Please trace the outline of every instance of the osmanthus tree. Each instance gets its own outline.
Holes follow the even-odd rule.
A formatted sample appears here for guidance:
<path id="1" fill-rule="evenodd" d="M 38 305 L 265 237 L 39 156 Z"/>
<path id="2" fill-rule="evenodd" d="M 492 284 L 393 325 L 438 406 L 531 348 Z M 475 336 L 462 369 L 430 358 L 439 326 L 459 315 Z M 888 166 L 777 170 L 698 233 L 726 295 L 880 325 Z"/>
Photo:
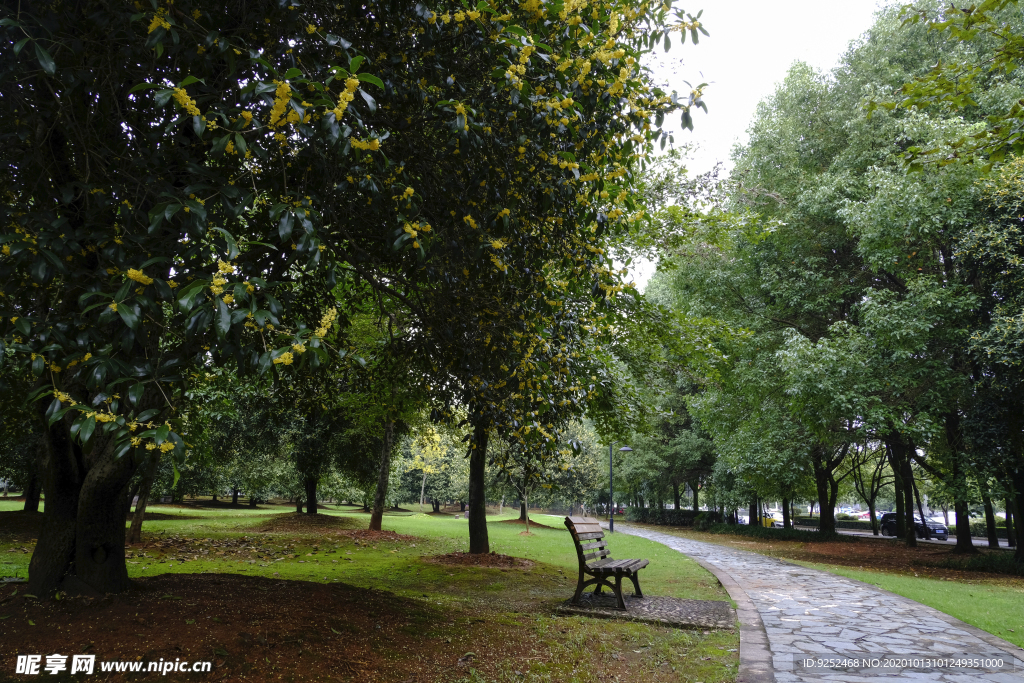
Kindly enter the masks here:
<path id="1" fill-rule="evenodd" d="M 128 587 L 123 558 L 123 494 L 145 448 L 183 456 L 176 411 L 192 364 L 228 363 L 265 373 L 337 360 L 325 338 L 339 322 L 335 308 L 315 317 L 294 304 L 297 282 L 314 275 L 328 284 L 359 277 L 380 295 L 402 302 L 434 336 L 424 352 L 466 387 L 474 376 L 487 383 L 461 394 L 476 423 L 490 425 L 498 364 L 476 369 L 469 363 L 490 348 L 485 328 L 512 312 L 529 321 L 513 341 L 511 325 L 491 340 L 520 343 L 523 362 L 544 347 L 556 358 L 559 335 L 581 339 L 593 331 L 560 322 L 564 289 L 608 301 L 621 285 L 602 245 L 608 235 L 637 219 L 628 190 L 633 167 L 660 133 L 650 121 L 700 104 L 699 89 L 682 101 L 655 88 L 638 60 L 670 30 L 702 31 L 698 21 L 684 14 L 670 27 L 668 5 L 598 2 L 409 6 L 314 2 L 301 5 L 264 1 L 219 5 L 191 2 L 104 5 L 31 3 L 4 12 L 1 31 L 7 54 L 0 73 L 3 177 L 2 338 L 38 377 L 41 417 L 47 421 L 48 519 L 32 561 L 32 592 L 49 595 L 72 570 L 71 585 L 115 593 Z M 551 323 L 531 324 L 546 309 Z"/>

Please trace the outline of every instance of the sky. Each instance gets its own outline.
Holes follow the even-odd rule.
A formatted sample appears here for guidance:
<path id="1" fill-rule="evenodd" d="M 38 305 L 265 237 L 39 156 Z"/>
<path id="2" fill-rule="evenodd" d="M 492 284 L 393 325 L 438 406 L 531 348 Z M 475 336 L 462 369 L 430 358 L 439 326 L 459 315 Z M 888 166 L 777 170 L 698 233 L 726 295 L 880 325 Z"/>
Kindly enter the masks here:
<path id="1" fill-rule="evenodd" d="M 690 88 L 684 81 L 709 84 L 703 91 L 709 114 L 699 111 L 694 114 L 694 132 L 682 130 L 677 116 L 665 121 L 665 128 L 674 135 L 676 144 L 694 142 L 700 146 L 688 165 L 691 172 L 700 173 L 710 170 L 718 160 L 730 167 L 729 159 L 733 144 L 746 141 L 746 130 L 760 101 L 772 94 L 794 62 L 803 61 L 826 72 L 835 66 L 850 44 L 870 27 L 876 10 L 888 3 L 872 0 L 703 0 L 703 15 L 699 18 L 711 37 L 701 36 L 699 44 L 679 45 L 679 34 L 673 34 L 672 49 L 666 54 L 661 47 L 647 63 L 652 67 L 656 82 L 667 90 L 689 94 Z M 633 275 L 638 285 L 644 286 L 654 271 L 654 263 L 635 264 Z M 701 8 L 700 0 L 682 8 L 695 13 Z"/>

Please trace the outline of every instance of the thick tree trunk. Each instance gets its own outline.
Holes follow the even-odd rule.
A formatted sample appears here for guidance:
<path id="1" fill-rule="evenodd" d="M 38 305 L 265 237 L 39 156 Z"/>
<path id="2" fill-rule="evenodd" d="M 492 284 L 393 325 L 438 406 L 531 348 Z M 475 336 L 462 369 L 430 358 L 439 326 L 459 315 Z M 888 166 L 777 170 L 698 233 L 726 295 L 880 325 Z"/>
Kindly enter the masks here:
<path id="1" fill-rule="evenodd" d="M 384 424 L 383 442 L 380 467 L 378 475 L 378 480 L 370 522 L 369 530 L 381 531 L 382 520 L 390 477 L 390 467 L 394 422 L 388 419 Z"/>
<path id="2" fill-rule="evenodd" d="M 25 490 L 25 498 L 23 510 L 26 512 L 38 512 L 39 508 L 40 496 L 42 489 L 42 483 L 39 474 L 39 469 L 37 466 L 30 476 L 28 484 Z"/>
<path id="3" fill-rule="evenodd" d="M 676 510 L 681 510 L 681 501 L 679 489 L 679 485 L 676 481 L 672 483 L 673 488 L 674 508 Z"/>
<path id="4" fill-rule="evenodd" d="M 249 499 L 249 506 L 254 509 L 257 505 L 257 499 L 255 495 L 250 494 Z"/>
<path id="5" fill-rule="evenodd" d="M 812 456 L 812 461 L 814 472 L 816 489 L 819 502 L 819 532 L 826 534 L 835 534 L 835 497 L 837 493 L 831 489 L 830 474 L 822 462 L 823 453 L 819 453 Z M 819 445 L 817 449 L 823 449 Z"/>
<path id="6" fill-rule="evenodd" d="M 159 466 L 160 456 L 154 451 L 139 482 L 138 498 L 128 536 L 127 543 L 136 544 L 141 542 L 141 532 L 146 509 L 154 480 Z"/>
<path id="7" fill-rule="evenodd" d="M 296 507 L 296 513 L 300 515 L 303 511 L 303 498 L 300 496 L 295 499 Z"/>
<path id="8" fill-rule="evenodd" d="M 432 509 L 434 513 L 439 513 L 440 511 L 440 503 L 439 499 L 435 498 L 433 499 L 432 500 Z"/>
<path id="9" fill-rule="evenodd" d="M 999 548 L 998 536 L 994 512 L 991 499 L 987 493 L 982 493 L 982 497 L 986 522 L 987 539 L 989 547 Z"/>
<path id="10" fill-rule="evenodd" d="M 904 537 L 906 532 L 906 516 L 904 491 L 901 465 L 898 453 L 892 442 L 887 442 L 887 454 L 891 468 L 893 472 L 893 481 L 895 498 L 896 532 L 896 537 Z"/>
<path id="11" fill-rule="evenodd" d="M 89 444 L 90 449 L 87 453 L 69 437 L 70 416 L 50 426 L 44 434 L 42 458 L 42 483 L 46 501 L 44 523 L 29 566 L 29 592 L 40 597 L 48 597 L 61 587 L 71 593 L 120 593 L 129 587 L 124 555 L 126 511 L 125 504 L 129 484 L 137 466 L 131 454 L 114 459 L 112 441 L 104 434 L 94 434 Z"/>
<path id="12" fill-rule="evenodd" d="M 528 517 L 528 512 L 525 500 L 521 499 L 520 502 L 520 514 L 519 521 L 527 522 Z"/>
<path id="13" fill-rule="evenodd" d="M 485 554 L 489 552 L 489 544 L 486 520 L 485 495 L 485 476 L 486 454 L 489 436 L 486 427 L 481 423 L 474 426 L 474 432 L 469 451 L 469 507 L 470 516 L 468 524 L 470 545 L 469 552 L 475 554 Z"/>
<path id="14" fill-rule="evenodd" d="M 218 502 L 217 494 L 215 491 L 212 495 L 211 500 L 211 502 Z"/>
<path id="15" fill-rule="evenodd" d="M 749 505 L 748 516 L 748 525 L 757 525 L 758 523 L 757 519 L 758 515 L 757 513 L 758 511 L 757 498 L 755 495 L 751 500 Z"/>
<path id="16" fill-rule="evenodd" d="M 789 498 L 783 498 L 782 501 L 783 523 L 785 529 L 792 529 L 792 523 L 790 515 Z"/>
<path id="17" fill-rule="evenodd" d="M 697 482 L 696 481 L 691 484 L 692 498 L 692 508 L 695 513 L 699 512 L 699 503 Z"/>
<path id="18" fill-rule="evenodd" d="M 1017 547 L 1017 535 L 1015 532 L 1016 528 L 1019 527 L 1019 521 L 1016 515 L 1016 511 L 1012 497 L 1008 495 L 1005 501 L 1006 524 L 1009 547 Z"/>
<path id="19" fill-rule="evenodd" d="M 906 521 L 906 525 L 905 542 L 907 547 L 917 547 L 917 531 L 913 513 L 914 507 L 914 492 L 915 486 L 913 472 L 910 459 L 908 453 L 904 452 L 901 461 L 904 497 L 904 506 Z"/>
<path id="20" fill-rule="evenodd" d="M 1021 523 L 1021 511 L 1024 506 L 1024 467 L 1020 467 L 1016 471 L 1013 477 L 1014 498 L 1012 502 L 1012 518 L 1016 541 L 1015 559 L 1019 565 L 1024 565 L 1024 524 Z"/>
<path id="21" fill-rule="evenodd" d="M 307 476 L 304 480 L 305 497 L 306 505 L 306 514 L 314 515 L 318 513 L 317 502 L 317 495 L 318 477 L 314 476 Z"/>

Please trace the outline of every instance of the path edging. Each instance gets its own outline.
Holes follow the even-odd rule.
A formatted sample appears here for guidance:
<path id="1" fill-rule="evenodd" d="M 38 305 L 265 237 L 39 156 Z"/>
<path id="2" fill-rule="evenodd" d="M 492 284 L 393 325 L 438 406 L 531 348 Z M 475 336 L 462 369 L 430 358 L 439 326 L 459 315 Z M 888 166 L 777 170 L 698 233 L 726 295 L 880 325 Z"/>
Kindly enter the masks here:
<path id="1" fill-rule="evenodd" d="M 677 550 L 715 576 L 737 606 L 737 615 L 740 625 L 739 671 L 737 677 L 737 683 L 776 683 L 772 656 L 765 628 L 759 613 L 749 596 L 728 572 L 716 566 Z M 629 533 L 627 525 L 623 532 Z"/>

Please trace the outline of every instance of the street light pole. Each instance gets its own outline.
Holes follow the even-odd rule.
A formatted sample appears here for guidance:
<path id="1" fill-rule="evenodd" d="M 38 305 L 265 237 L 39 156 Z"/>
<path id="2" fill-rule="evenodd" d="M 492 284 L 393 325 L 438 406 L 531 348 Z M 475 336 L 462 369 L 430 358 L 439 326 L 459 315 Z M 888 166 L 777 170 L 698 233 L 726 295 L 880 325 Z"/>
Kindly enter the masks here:
<path id="1" fill-rule="evenodd" d="M 610 490 L 609 503 L 609 533 L 614 533 L 614 514 L 615 510 L 614 503 L 613 476 L 613 448 L 615 443 L 609 444 L 609 486 Z M 632 452 L 632 449 L 628 446 L 624 446 L 619 452 Z"/>

